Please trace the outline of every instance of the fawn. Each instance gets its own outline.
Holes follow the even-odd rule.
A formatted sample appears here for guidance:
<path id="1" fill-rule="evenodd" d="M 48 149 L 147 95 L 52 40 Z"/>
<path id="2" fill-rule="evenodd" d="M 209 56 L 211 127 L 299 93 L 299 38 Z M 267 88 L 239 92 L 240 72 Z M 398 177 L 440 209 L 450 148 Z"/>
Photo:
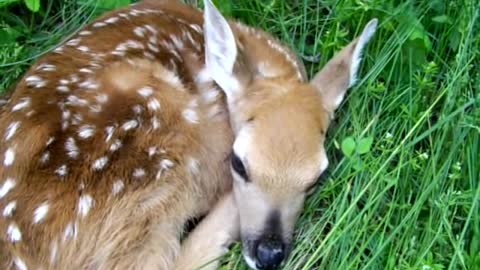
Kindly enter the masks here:
<path id="1" fill-rule="evenodd" d="M 0 133 L 3 138 L 0 147 L 0 269 L 195 269 L 224 254 L 231 243 L 241 237 L 245 261 L 253 269 L 277 269 L 287 257 L 291 248 L 293 230 L 308 190 L 328 165 L 324 146 L 325 134 L 334 111 L 340 104 L 348 88 L 354 84 L 363 49 L 376 30 L 377 19 L 368 23 L 361 35 L 335 56 L 311 81 L 307 80 L 303 65 L 292 51 L 267 33 L 224 18 L 209 0 L 205 1 L 205 13 L 176 1 L 148 0 L 109 13 L 89 24 L 60 46 L 37 61 L 19 82 L 0 112 Z M 206 214 L 204 220 L 181 242 L 184 226 L 188 220 Z M 218 267 L 218 262 L 207 265 L 208 270 Z"/>

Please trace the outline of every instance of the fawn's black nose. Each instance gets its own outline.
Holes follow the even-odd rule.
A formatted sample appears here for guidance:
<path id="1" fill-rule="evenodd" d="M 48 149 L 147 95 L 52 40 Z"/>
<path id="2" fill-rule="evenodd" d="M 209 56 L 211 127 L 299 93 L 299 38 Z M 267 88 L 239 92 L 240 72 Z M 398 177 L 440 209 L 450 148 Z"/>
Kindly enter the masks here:
<path id="1" fill-rule="evenodd" d="M 278 268 L 282 262 L 285 257 L 285 253 L 284 246 L 280 241 L 271 241 L 261 241 L 258 246 L 256 251 L 257 267 L 263 270 L 273 270 Z"/>

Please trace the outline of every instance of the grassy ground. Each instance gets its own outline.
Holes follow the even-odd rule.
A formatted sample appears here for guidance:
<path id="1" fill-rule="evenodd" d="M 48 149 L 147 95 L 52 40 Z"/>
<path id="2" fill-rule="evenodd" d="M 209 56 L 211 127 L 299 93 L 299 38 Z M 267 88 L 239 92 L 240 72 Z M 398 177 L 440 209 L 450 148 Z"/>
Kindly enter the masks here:
<path id="1" fill-rule="evenodd" d="M 360 74 L 362 79 L 349 93 L 348 98 L 341 107 L 328 136 L 328 149 L 331 165 L 323 183 L 309 199 L 298 225 L 295 249 L 285 269 L 480 269 L 480 17 L 479 3 L 475 0 L 454 1 L 338 0 L 300 1 L 223 1 L 219 6 L 224 13 L 273 33 L 292 46 L 304 57 L 310 75 L 315 72 L 340 48 L 346 44 L 373 17 L 379 17 L 381 24 L 373 42 L 369 46 Z M 130 0 L 76 1 L 52 1 L 43 1 L 39 12 L 33 16 L 21 3 L 0 8 L 0 91 L 6 91 L 36 58 L 100 13 L 117 5 L 127 4 Z M 238 245 L 225 259 L 225 269 L 248 269 L 240 259 Z"/>

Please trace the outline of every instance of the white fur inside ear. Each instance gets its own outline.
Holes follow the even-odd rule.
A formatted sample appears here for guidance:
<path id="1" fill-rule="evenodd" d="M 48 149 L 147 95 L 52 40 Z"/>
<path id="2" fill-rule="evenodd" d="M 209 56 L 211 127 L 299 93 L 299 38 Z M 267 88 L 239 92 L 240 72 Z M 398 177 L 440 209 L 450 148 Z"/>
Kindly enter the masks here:
<path id="1" fill-rule="evenodd" d="M 364 48 L 369 41 L 372 37 L 376 30 L 378 23 L 378 19 L 373 19 L 367 24 L 358 40 L 352 56 L 352 60 L 350 68 L 350 80 L 349 87 L 354 85 L 357 79 L 357 74 L 362 55 L 361 55 Z"/>
<path id="2" fill-rule="evenodd" d="M 233 97 L 235 93 L 239 91 L 239 83 L 233 74 L 233 70 L 237 55 L 237 48 L 234 35 L 227 21 L 215 7 L 210 0 L 205 0 L 204 19 L 205 47 L 205 55 L 206 67 L 211 76 L 215 81 L 224 91 L 229 99 Z"/>

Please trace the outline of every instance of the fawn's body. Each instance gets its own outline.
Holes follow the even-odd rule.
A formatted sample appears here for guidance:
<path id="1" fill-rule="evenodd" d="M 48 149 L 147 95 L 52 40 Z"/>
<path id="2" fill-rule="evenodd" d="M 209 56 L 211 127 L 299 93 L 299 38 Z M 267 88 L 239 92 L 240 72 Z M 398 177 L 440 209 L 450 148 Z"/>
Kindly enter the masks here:
<path id="1" fill-rule="evenodd" d="M 223 95 L 205 71 L 201 11 L 179 4 L 150 1 L 106 15 L 83 29 L 53 52 L 39 59 L 18 84 L 0 119 L 2 164 L 0 171 L 0 208 L 3 212 L 0 222 L 0 244 L 1 268 L 38 269 L 171 269 L 180 247 L 179 238 L 186 220 L 206 213 L 223 193 L 231 188 L 229 156 L 233 139 Z M 242 28 L 254 43 L 263 38 Z M 295 66 L 287 65 L 293 71 L 292 76 L 297 76 Z"/>
<path id="2" fill-rule="evenodd" d="M 0 146 L 0 260 L 0 268 L 8 269 L 193 269 L 223 254 L 228 246 L 240 233 L 246 262 L 253 268 L 277 269 L 291 250 L 293 230 L 308 190 L 329 164 L 323 145 L 330 118 L 342 100 L 346 91 L 355 81 L 362 50 L 375 31 L 377 21 L 371 21 L 359 37 L 342 50 L 308 83 L 302 64 L 290 50 L 265 33 L 233 22 L 228 23 L 209 0 L 205 1 L 205 13 L 174 1 L 148 0 L 134 6 L 110 13 L 87 26 L 53 52 L 40 59 L 18 84 L 7 103 L 1 107 L 0 124 L 3 140 Z M 181 245 L 180 240 L 186 221 L 207 213 L 206 217 Z"/>

